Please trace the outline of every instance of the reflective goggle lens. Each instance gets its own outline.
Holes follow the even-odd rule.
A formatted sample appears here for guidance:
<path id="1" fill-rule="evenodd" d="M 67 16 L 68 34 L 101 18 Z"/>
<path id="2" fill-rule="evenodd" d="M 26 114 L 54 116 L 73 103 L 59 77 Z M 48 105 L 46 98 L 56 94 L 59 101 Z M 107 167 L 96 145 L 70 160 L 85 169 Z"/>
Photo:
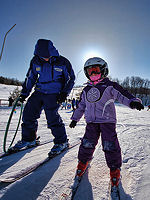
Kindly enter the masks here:
<path id="1" fill-rule="evenodd" d="M 49 60 L 51 58 L 49 57 L 45 58 L 47 57 L 39 57 L 44 60 Z"/>
<path id="2" fill-rule="evenodd" d="M 92 73 L 100 74 L 99 73 L 101 72 L 100 67 L 101 66 L 92 66 L 87 68 L 87 72 L 89 76 L 93 74 Z"/>

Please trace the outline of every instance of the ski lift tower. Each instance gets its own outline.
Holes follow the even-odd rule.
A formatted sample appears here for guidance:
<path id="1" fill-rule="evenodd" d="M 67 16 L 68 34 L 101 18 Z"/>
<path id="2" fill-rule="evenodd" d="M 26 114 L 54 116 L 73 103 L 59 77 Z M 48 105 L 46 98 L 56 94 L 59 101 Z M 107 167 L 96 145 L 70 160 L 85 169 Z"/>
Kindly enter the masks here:
<path id="1" fill-rule="evenodd" d="M 6 38 L 8 33 L 16 26 L 16 24 L 14 25 L 9 29 L 5 35 L 3 42 L 2 48 L 0 56 L 0 62 L 1 60 L 2 56 L 5 43 Z"/>

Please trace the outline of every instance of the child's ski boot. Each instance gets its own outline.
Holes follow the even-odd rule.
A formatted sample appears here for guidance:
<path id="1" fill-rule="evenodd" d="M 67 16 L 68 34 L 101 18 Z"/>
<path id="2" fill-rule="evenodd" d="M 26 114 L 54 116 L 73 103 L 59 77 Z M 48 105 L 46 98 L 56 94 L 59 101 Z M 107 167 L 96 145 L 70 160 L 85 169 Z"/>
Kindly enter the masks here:
<path id="1" fill-rule="evenodd" d="M 110 190 L 111 195 L 111 199 L 114 200 L 120 200 L 119 187 L 118 187 L 120 179 L 120 169 L 115 169 L 111 170 L 110 168 L 110 174 L 111 188 L 111 192 Z"/>
<path id="2" fill-rule="evenodd" d="M 86 170 L 88 166 L 88 162 L 84 163 L 80 161 L 79 162 L 77 168 L 76 174 L 74 180 L 74 182 L 71 188 L 72 188 L 72 190 L 74 193 L 77 189 L 82 177 Z"/>
<path id="3" fill-rule="evenodd" d="M 120 177 L 120 169 L 116 168 L 118 169 L 111 170 L 110 168 L 110 173 L 111 185 L 113 186 L 117 186 L 118 188 Z"/>
<path id="4" fill-rule="evenodd" d="M 88 165 L 88 162 L 84 163 L 80 161 L 79 162 L 77 167 L 76 176 L 77 176 L 81 177 L 84 173 Z"/>

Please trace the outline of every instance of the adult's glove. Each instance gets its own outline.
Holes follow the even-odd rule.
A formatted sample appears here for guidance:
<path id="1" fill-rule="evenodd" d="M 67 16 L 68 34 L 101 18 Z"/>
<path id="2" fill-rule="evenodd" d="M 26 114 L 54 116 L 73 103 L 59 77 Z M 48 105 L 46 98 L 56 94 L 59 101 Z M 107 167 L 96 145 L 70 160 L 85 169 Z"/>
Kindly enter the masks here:
<path id="1" fill-rule="evenodd" d="M 72 120 L 69 126 L 70 128 L 74 128 L 76 126 L 77 122 L 78 121 Z"/>
<path id="2" fill-rule="evenodd" d="M 27 97 L 27 96 L 21 94 L 19 97 L 19 101 L 23 103 Z"/>
<path id="3" fill-rule="evenodd" d="M 63 101 L 64 103 L 67 98 L 67 93 L 62 92 L 62 93 L 59 94 L 57 101 L 58 104 L 61 104 Z"/>
<path id="4" fill-rule="evenodd" d="M 132 101 L 131 100 L 130 106 L 132 109 L 136 109 L 140 111 L 142 109 L 144 109 L 144 107 L 140 102 Z"/>

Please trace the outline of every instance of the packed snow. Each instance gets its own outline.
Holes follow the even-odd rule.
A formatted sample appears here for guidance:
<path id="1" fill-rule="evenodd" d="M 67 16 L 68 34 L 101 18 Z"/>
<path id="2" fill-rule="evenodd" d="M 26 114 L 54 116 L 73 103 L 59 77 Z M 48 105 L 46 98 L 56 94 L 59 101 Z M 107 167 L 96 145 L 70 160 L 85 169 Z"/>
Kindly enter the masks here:
<path id="1" fill-rule="evenodd" d="M 122 151 L 122 155 L 123 163 L 121 173 L 122 177 L 121 182 L 121 192 L 122 200 L 150 200 L 150 171 L 149 167 L 150 163 L 150 125 L 149 121 L 150 115 L 150 111 L 147 111 L 147 108 L 141 111 L 133 110 L 120 104 L 116 104 L 117 118 L 117 129 L 118 137 Z M 28 175 L 12 184 L 0 183 L 0 199 L 5 200 L 10 200 L 14 199 L 19 200 L 32 200 L 36 199 L 41 200 L 58 200 L 62 199 L 62 193 L 67 192 L 73 181 L 78 160 L 77 159 L 79 144 L 77 146 L 51 160 Z M 103 151 L 102 150 L 101 141 L 100 139 L 94 154 L 94 157 L 86 173 L 85 173 L 74 199 L 77 200 L 108 200 L 109 176 L 109 170 L 106 164 Z M 23 151 L 0 159 L 0 179 L 7 177 L 20 172 L 47 157 L 47 154 L 50 150 L 53 144 L 53 138 L 47 126 L 44 112 L 42 112 L 41 117 L 38 121 L 39 123 L 38 135 L 41 141 L 50 141 L 49 143 L 41 146 Z M 58 110 L 65 124 L 69 140 L 71 144 L 77 143 L 84 134 L 85 126 L 85 121 L 83 117 L 74 129 L 69 129 L 70 118 L 72 114 L 63 109 L 64 110 Z M 8 119 L 12 108 L 5 105 L 6 106 L 0 106 L 0 152 L 3 152 L 3 140 Z M 9 128 L 6 147 L 9 145 L 16 129 L 20 112 L 20 108 L 18 107 L 13 115 L 11 124 Z M 8 86 L 0 84 L 0 99 L 8 99 L 9 93 L 13 91 L 15 86 Z M 21 129 L 19 129 L 14 143 L 21 138 Z"/>

